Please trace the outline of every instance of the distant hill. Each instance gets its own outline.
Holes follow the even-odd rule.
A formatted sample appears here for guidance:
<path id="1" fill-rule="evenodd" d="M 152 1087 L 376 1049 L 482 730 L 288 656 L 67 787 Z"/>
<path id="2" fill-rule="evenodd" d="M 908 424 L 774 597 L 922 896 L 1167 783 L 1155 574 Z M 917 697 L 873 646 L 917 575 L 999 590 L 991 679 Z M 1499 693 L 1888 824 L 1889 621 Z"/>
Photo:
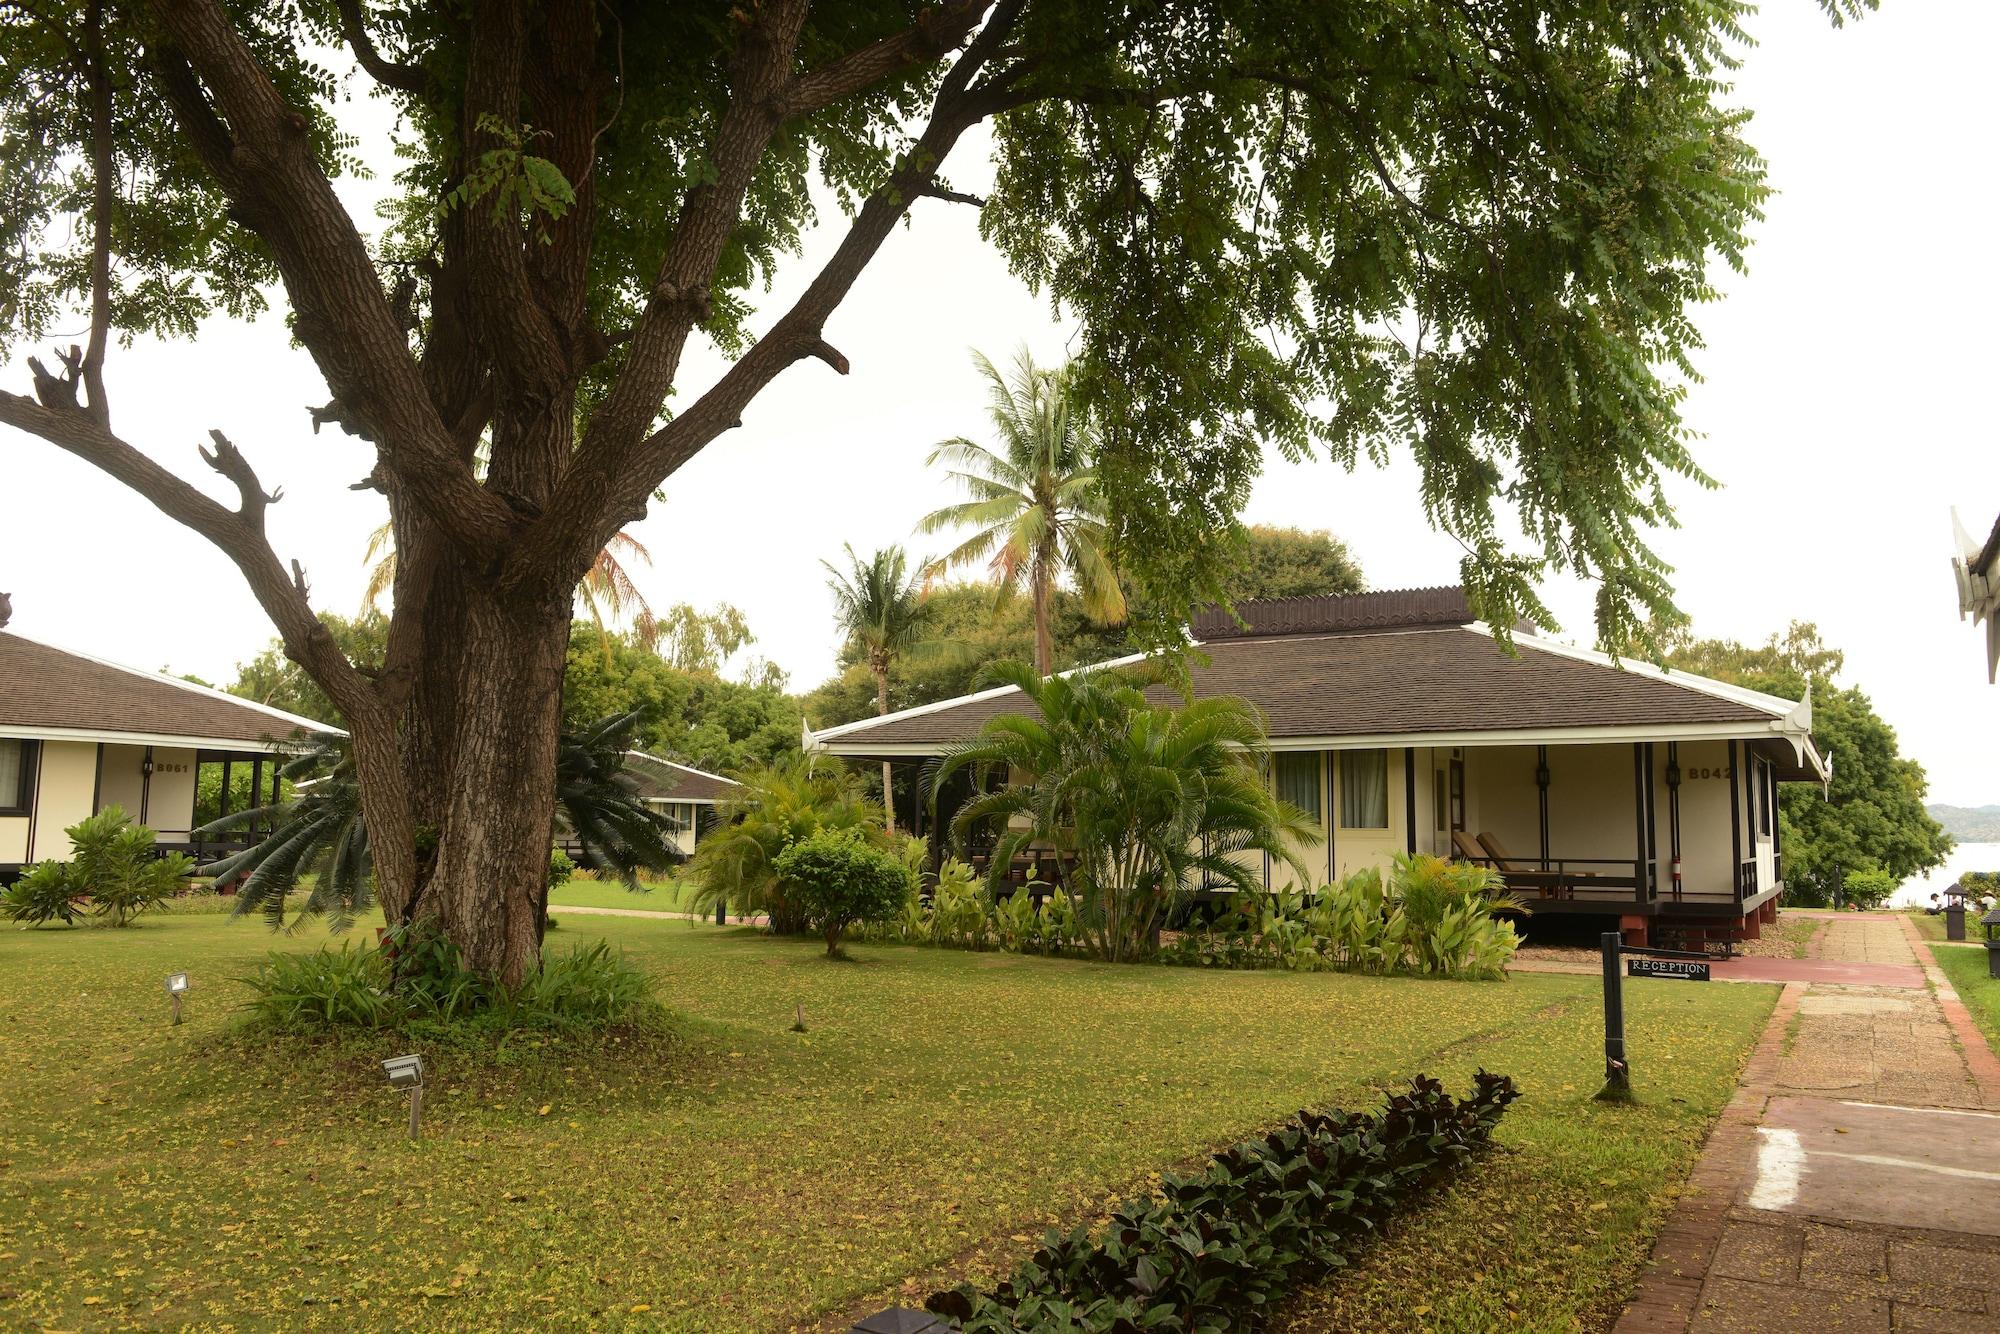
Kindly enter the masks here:
<path id="1" fill-rule="evenodd" d="M 2000 843 L 2000 805 L 1986 805 L 1969 808 L 1936 803 L 1926 808 L 1929 814 L 1941 824 L 1950 835 L 1961 842 L 1986 843 Z"/>

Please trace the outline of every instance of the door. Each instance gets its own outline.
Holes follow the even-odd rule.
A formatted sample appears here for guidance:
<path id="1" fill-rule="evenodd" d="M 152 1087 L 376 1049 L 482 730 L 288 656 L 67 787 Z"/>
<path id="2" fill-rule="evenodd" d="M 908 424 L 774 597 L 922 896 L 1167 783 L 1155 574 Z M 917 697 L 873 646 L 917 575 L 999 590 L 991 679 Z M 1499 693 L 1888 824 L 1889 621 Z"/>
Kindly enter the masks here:
<path id="1" fill-rule="evenodd" d="M 1394 852 L 1403 846 L 1399 802 L 1391 800 L 1391 792 L 1401 795 L 1403 752 L 1383 749 L 1337 751 L 1332 768 L 1334 779 L 1333 805 L 1336 870 L 1342 878 L 1371 865 L 1387 874 Z"/>

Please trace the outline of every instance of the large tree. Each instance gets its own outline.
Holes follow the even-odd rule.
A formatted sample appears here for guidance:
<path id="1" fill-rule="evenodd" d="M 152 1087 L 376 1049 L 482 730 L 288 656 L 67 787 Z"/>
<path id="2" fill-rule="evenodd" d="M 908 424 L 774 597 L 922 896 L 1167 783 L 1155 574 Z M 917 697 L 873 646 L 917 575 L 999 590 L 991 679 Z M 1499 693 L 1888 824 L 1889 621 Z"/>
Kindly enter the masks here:
<path id="1" fill-rule="evenodd" d="M 1845 665 L 1844 652 L 1825 643 L 1814 623 L 1794 622 L 1760 646 L 1719 639 L 1697 639 L 1684 631 L 1668 637 L 1668 665 L 1794 700 L 1812 690 L 1814 741 L 1835 767 L 1827 792 L 1802 784 L 1787 785 L 1779 798 L 1785 881 L 1793 901 L 1811 904 L 1831 902 L 1834 886 L 1846 872 L 1884 870 L 1900 880 L 1941 865 L 1954 842 L 1923 805 L 1928 780 L 1922 765 L 1900 752 L 1897 736 L 1860 688 L 1835 682 Z"/>
<path id="2" fill-rule="evenodd" d="M 391 922 L 433 917 L 470 964 L 512 982 L 535 965 L 572 594 L 599 550 L 800 362 L 847 369 L 829 324 L 888 236 L 920 207 L 977 206 L 985 237 L 1072 322 L 1076 383 L 1100 424 L 1117 559 L 1164 609 L 1208 594 L 1263 446 L 1340 460 L 1414 446 L 1432 519 L 1468 544 L 1464 575 L 1485 619 L 1503 627 L 1538 609 L 1532 582 L 1544 562 L 1600 578 L 1607 639 L 1669 595 L 1642 531 L 1667 516 L 1661 474 L 1693 472 L 1678 411 L 1716 258 L 1735 264 L 1766 186 L 1726 83 L 1748 0 L 1112 0 L 688 0 L 228 3 L 224 0 L 33 0 L 0 9 L 0 325 L 9 348 L 86 323 L 86 340 L 33 368 L 32 394 L 0 393 L 0 420 L 90 462 L 221 547 L 350 728 L 383 906 Z M 350 663 L 266 533 L 273 501 L 245 453 L 218 430 L 204 456 L 233 494 L 222 503 L 155 458 L 142 402 L 113 409 L 110 343 L 134 332 L 193 335 L 206 319 L 248 317 L 275 299 L 330 391 L 313 418 L 371 442 L 398 549 L 393 618 L 379 669 Z M 761 316 L 750 303 L 830 203 L 843 233 L 785 309 Z M 388 226 L 370 237 L 345 210 L 330 178 L 369 162 L 398 172 Z M 336 48 L 396 113 L 395 144 L 362 139 Z M 961 138 L 990 132 L 996 184 L 982 201 L 943 175 Z M 698 336 L 735 357 L 712 385 L 683 383 L 684 354 Z M 1519 513 L 1527 552 L 1501 536 L 1501 508 Z M 1869 0 L 1818 0 L 1836 16 Z"/>

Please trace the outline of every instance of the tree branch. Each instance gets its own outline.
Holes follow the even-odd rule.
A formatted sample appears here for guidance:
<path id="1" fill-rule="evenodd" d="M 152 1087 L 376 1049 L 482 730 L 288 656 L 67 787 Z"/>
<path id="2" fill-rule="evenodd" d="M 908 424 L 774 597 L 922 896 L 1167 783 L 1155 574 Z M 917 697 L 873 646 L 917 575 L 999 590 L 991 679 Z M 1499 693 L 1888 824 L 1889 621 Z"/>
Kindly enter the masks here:
<path id="1" fill-rule="evenodd" d="M 89 100 L 89 131 L 94 190 L 91 277 L 91 324 L 88 344 L 82 358 L 80 371 L 87 393 L 87 409 L 95 421 L 108 426 L 110 408 L 102 373 L 111 321 L 111 277 L 112 213 L 115 201 L 116 176 L 113 155 L 113 96 L 103 43 L 103 0 L 91 0 L 85 9 L 86 40 L 84 70 Z"/>
<path id="2" fill-rule="evenodd" d="M 778 111 L 785 120 L 810 114 L 914 66 L 940 58 L 965 40 L 993 0 L 952 0 L 938 7 L 923 9 L 914 26 L 849 53 L 791 80 L 780 98 Z"/>
<path id="3" fill-rule="evenodd" d="M 380 53 L 367 31 L 360 0 L 336 0 L 341 22 L 343 36 L 364 71 L 385 87 L 412 94 L 422 94 L 430 89 L 429 77 L 421 67 L 390 61 Z"/>
<path id="4" fill-rule="evenodd" d="M 244 457 L 218 432 L 213 432 L 215 451 L 201 451 L 210 464 L 237 485 L 243 508 L 233 511 L 176 476 L 80 409 L 52 408 L 22 395 L 0 390 L 0 422 L 39 437 L 89 463 L 151 502 L 164 514 L 209 539 L 238 566 L 257 599 L 280 632 L 287 654 L 307 668 L 345 715 L 352 719 L 372 718 L 379 708 L 365 679 L 353 667 L 310 607 L 297 564 L 289 574 L 265 539 L 262 510 L 278 496 L 265 494 Z"/>
<path id="5" fill-rule="evenodd" d="M 278 264 L 296 315 L 296 328 L 338 401 L 373 436 L 382 460 L 461 549 L 484 559 L 507 546 L 516 520 L 508 506 L 474 481 L 429 395 L 364 244 L 315 159 L 304 116 L 287 103 L 216 0 L 151 0 L 168 39 L 156 50 L 161 88 L 197 151 L 233 203 L 232 216 L 265 240 Z"/>

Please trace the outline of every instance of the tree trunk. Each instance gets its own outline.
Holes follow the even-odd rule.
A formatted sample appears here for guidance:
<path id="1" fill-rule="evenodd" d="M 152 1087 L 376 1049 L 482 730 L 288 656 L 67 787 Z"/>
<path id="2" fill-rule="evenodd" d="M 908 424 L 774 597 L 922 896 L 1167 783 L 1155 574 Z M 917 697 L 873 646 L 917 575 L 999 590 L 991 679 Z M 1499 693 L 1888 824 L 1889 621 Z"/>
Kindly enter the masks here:
<path id="1" fill-rule="evenodd" d="M 500 596 L 482 579 L 447 560 L 438 571 L 423 612 L 423 647 L 399 743 L 414 866 L 407 882 L 383 876 L 383 905 L 392 922 L 432 921 L 456 945 L 466 966 L 514 986 L 538 966 L 551 831 L 555 814 L 555 772 L 571 605 L 567 596 Z M 355 737 L 367 792 L 368 750 L 379 748 L 380 739 Z"/>
<path id="2" fill-rule="evenodd" d="M 1052 637 L 1049 623 L 1050 609 L 1050 575 L 1046 561 L 1038 556 L 1031 577 L 1033 614 L 1035 637 L 1036 671 L 1045 678 L 1052 672 Z"/>
<path id="3" fill-rule="evenodd" d="M 891 835 L 895 830 L 895 816 L 893 804 L 892 766 L 890 760 L 884 758 L 881 764 L 881 772 L 885 814 L 885 831 Z M 878 716 L 889 714 L 888 674 L 886 661 L 873 666 L 877 689 Z"/>

